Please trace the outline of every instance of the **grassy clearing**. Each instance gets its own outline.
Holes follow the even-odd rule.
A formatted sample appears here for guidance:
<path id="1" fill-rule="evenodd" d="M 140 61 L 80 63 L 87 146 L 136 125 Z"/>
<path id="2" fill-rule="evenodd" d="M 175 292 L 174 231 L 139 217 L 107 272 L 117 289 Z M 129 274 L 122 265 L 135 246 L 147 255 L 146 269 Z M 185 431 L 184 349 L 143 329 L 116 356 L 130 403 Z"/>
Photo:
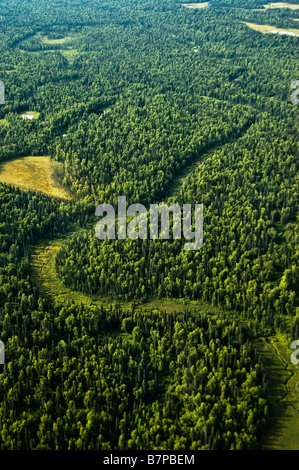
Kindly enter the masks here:
<path id="1" fill-rule="evenodd" d="M 88 306 L 93 305 L 101 306 L 104 302 L 103 300 L 100 301 L 65 287 L 57 275 L 55 268 L 55 258 L 64 240 L 62 239 L 56 239 L 55 241 L 51 241 L 46 243 L 44 242 L 32 248 L 31 259 L 31 264 L 33 269 L 33 273 L 41 288 L 46 294 L 55 299 L 62 302 L 69 300 L 79 304 L 82 303 Z"/>
<path id="2" fill-rule="evenodd" d="M 288 8 L 293 10 L 297 10 L 299 9 L 299 5 L 298 4 L 294 4 L 279 2 L 274 2 L 276 3 L 272 3 L 265 5 L 263 5 L 265 9 L 271 9 L 284 8 Z"/>
<path id="3" fill-rule="evenodd" d="M 270 422 L 263 445 L 264 449 L 269 450 L 299 450 L 299 436 L 298 432 L 299 426 L 299 396 L 298 392 L 299 376 L 299 365 L 293 365 L 290 360 L 292 351 L 289 347 L 290 343 L 283 334 L 278 334 L 274 337 L 270 338 L 270 343 L 263 339 L 257 340 L 256 345 L 269 379 Z"/>
<path id="4" fill-rule="evenodd" d="M 54 39 L 56 38 L 49 38 L 49 36 L 47 35 L 45 35 L 40 32 L 32 37 L 41 41 L 42 43 L 50 45 L 61 45 L 71 41 L 75 38 L 71 36 L 68 36 L 60 38 Z"/>
<path id="5" fill-rule="evenodd" d="M 27 111 L 23 113 L 22 112 L 21 116 L 23 119 L 27 119 L 31 120 L 34 119 L 38 119 L 40 115 L 40 113 L 35 111 Z"/>
<path id="6" fill-rule="evenodd" d="M 198 311 L 216 315 L 222 314 L 224 315 L 228 313 L 222 311 L 220 307 L 215 307 L 210 304 L 206 303 L 202 301 L 195 301 L 184 299 L 156 299 L 145 302 L 139 304 L 142 310 L 146 310 L 150 311 L 154 309 L 158 309 L 162 311 L 172 312 L 177 312 Z"/>
<path id="7" fill-rule="evenodd" d="M 65 43 L 70 41 L 74 39 L 73 37 L 65 37 L 58 39 L 49 39 L 49 37 L 47 36 L 39 36 L 41 39 L 43 43 L 52 45 L 61 44 L 65 44 Z"/>
<path id="8" fill-rule="evenodd" d="M 14 68 L 9 70 L 4 70 L 6 74 L 9 74 L 17 72 L 17 70 L 18 69 Z"/>
<path id="9" fill-rule="evenodd" d="M 62 164 L 54 161 L 48 156 L 29 156 L 7 161 L 0 164 L 0 182 L 19 187 L 26 190 L 30 190 L 40 192 L 50 196 L 69 200 L 70 196 L 67 190 L 59 185 L 55 180 L 54 173 L 60 170 Z"/>
<path id="10" fill-rule="evenodd" d="M 254 24 L 256 23 L 242 22 L 245 24 L 250 28 L 256 31 L 263 33 L 263 34 L 273 32 L 273 31 L 282 32 L 294 33 L 298 35 L 299 35 L 299 29 L 294 29 L 278 28 L 274 26 L 266 25 Z"/>
<path id="11" fill-rule="evenodd" d="M 73 36 L 67 36 L 59 38 L 49 38 L 49 36 L 44 34 L 41 32 L 38 33 L 20 42 L 24 42 L 31 38 L 36 39 L 40 41 L 45 44 L 52 45 L 61 45 L 71 41 L 75 39 Z"/>
<path id="12" fill-rule="evenodd" d="M 191 3 L 183 4 L 181 5 L 187 8 L 197 9 L 201 9 L 209 6 L 209 2 L 205 2 L 201 3 Z"/>

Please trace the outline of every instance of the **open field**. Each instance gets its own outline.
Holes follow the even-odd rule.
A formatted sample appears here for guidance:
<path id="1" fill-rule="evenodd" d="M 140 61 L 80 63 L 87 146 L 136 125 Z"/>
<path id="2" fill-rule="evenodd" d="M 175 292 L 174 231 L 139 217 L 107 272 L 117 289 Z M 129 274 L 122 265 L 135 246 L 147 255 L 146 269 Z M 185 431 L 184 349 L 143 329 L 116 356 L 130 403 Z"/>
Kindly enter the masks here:
<path id="1" fill-rule="evenodd" d="M 263 33 L 263 34 L 268 33 L 274 32 L 283 33 L 292 33 L 298 35 L 299 35 L 299 29 L 294 29 L 278 28 L 274 26 L 266 25 L 254 24 L 256 23 L 242 22 L 245 24 L 250 28 L 256 31 Z"/>
<path id="2" fill-rule="evenodd" d="M 50 196 L 69 200 L 70 196 L 66 189 L 60 186 L 54 179 L 54 172 L 61 168 L 61 164 L 52 160 L 49 156 L 28 156 L 4 162 L 0 164 L 0 182 L 19 187 L 26 190 L 30 190 L 40 192 Z"/>
<path id="3" fill-rule="evenodd" d="M 273 3 L 272 3 L 265 5 L 264 6 L 265 9 L 271 9 L 284 8 L 288 8 L 293 10 L 297 10 L 299 9 L 299 5 L 297 4 L 293 4 L 281 2 L 275 2 Z"/>
<path id="4" fill-rule="evenodd" d="M 185 7 L 188 8 L 197 9 L 201 9 L 209 6 L 209 2 L 205 2 L 201 3 L 185 3 L 181 5 Z"/>
<path id="5" fill-rule="evenodd" d="M 263 339 L 258 339 L 256 345 L 266 371 L 269 381 L 270 419 L 269 427 L 267 431 L 265 440 L 263 444 L 264 449 L 269 450 L 299 450 L 299 436 L 298 432 L 299 426 L 299 396 L 298 392 L 299 376 L 299 365 L 293 365 L 290 360 L 291 353 L 293 352 L 289 347 L 289 342 L 283 334 L 278 333 L 275 337 L 270 338 L 269 342 Z"/>

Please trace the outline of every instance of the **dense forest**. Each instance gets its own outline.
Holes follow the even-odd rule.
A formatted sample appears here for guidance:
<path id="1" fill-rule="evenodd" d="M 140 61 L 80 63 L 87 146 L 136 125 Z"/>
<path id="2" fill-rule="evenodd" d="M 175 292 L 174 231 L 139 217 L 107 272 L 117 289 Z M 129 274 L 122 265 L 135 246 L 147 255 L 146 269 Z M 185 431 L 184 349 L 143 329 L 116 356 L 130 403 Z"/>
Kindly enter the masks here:
<path id="1" fill-rule="evenodd" d="M 298 30 L 298 9 L 263 9 L 264 2 L 247 0 L 212 0 L 207 8 L 189 9 L 174 0 L 46 0 L 0 1 L 0 79 L 5 85 L 5 104 L 0 105 L 0 165 L 25 156 L 48 156 L 63 165 L 54 178 L 72 194 L 70 202 L 0 182 L 0 338 L 5 346 L 5 364 L 0 366 L 0 450 L 84 450 L 99 449 L 236 450 L 261 448 L 271 413 L 269 398 L 269 378 L 253 341 L 281 331 L 293 339 L 299 339 L 298 286 L 298 107 L 291 104 L 291 83 L 299 78 L 298 37 L 263 33 L 250 29 L 244 22 Z M 118 195 L 126 195 L 128 203 L 204 204 L 204 244 L 199 251 L 184 251 L 184 240 L 98 240 L 95 234 L 97 204 L 116 203 Z M 59 238 L 64 240 L 55 258 L 55 272 L 64 286 L 92 298 L 90 305 L 48 295 L 32 266 L 32 252 L 38 242 Z M 158 307 L 165 299 L 176 304 L 176 309 Z M 29 111 L 35 112 L 33 119 L 21 118 Z M 155 299 L 156 308 L 145 304 Z"/>

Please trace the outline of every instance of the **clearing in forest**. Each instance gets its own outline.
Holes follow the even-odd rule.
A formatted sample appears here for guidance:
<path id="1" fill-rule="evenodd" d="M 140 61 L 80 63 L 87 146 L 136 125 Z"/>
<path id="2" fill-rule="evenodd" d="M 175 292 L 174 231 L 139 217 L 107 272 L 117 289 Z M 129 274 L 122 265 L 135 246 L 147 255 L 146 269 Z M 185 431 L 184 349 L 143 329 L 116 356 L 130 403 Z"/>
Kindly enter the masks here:
<path id="1" fill-rule="evenodd" d="M 60 44 L 61 45 L 71 41 L 75 38 L 72 36 L 59 37 L 55 38 L 55 36 L 53 37 L 49 37 L 48 35 L 44 34 L 41 31 L 33 36 L 30 36 L 41 41 L 42 43 L 52 45 Z"/>
<path id="2" fill-rule="evenodd" d="M 39 112 L 33 111 L 27 111 L 23 113 L 22 112 L 21 117 L 24 119 L 28 119 L 30 120 L 34 119 L 38 119 L 38 118 L 40 114 Z"/>
<path id="3" fill-rule="evenodd" d="M 288 8 L 294 10 L 298 10 L 299 8 L 299 4 L 294 4 L 279 2 L 273 2 L 275 3 L 266 4 L 268 5 L 263 5 L 265 9 L 271 9 L 284 8 Z"/>
<path id="4" fill-rule="evenodd" d="M 34 247 L 31 256 L 31 263 L 33 270 L 35 276 L 43 291 L 49 296 L 61 301 L 65 302 L 66 300 L 73 301 L 79 304 L 82 303 L 89 306 L 93 304 L 101 307 L 102 303 L 77 291 L 74 291 L 64 286 L 57 274 L 55 268 L 55 261 L 56 255 L 60 248 L 63 241 L 63 239 L 57 239 L 46 243 L 43 242 Z"/>
<path id="5" fill-rule="evenodd" d="M 21 189 L 34 191 L 43 193 L 47 195 L 63 199 L 69 200 L 70 196 L 67 190 L 58 183 L 55 176 L 61 169 L 62 164 L 54 161 L 48 156 L 29 156 L 7 161 L 0 164 L 0 182 L 10 185 L 20 187 Z"/>
<path id="6" fill-rule="evenodd" d="M 289 34 L 299 36 L 299 29 L 289 29 L 283 28 L 285 29 L 275 27 L 275 26 L 266 25 L 256 24 L 255 23 L 243 22 L 245 24 L 250 28 L 256 31 L 263 33 L 263 34 L 268 33 L 272 33 Z"/>
<path id="7" fill-rule="evenodd" d="M 52 44 L 54 45 L 59 44 L 63 44 L 70 41 L 74 39 L 73 37 L 64 37 L 57 39 L 51 39 L 47 36 L 39 36 L 41 39 L 43 43 L 48 44 Z"/>
<path id="8" fill-rule="evenodd" d="M 185 7 L 187 8 L 200 9 L 201 9 L 209 6 L 209 2 L 204 2 L 202 3 L 186 3 L 181 5 Z"/>

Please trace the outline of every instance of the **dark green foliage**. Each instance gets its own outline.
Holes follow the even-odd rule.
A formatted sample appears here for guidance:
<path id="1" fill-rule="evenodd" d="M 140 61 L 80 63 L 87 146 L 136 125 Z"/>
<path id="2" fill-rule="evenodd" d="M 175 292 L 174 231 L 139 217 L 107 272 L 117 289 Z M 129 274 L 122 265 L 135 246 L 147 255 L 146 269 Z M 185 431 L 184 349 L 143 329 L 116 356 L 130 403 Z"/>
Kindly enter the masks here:
<path id="1" fill-rule="evenodd" d="M 208 158 L 186 178 L 184 188 L 168 203 L 204 203 L 204 245 L 198 252 L 184 250 L 185 239 L 155 242 L 147 240 L 108 241 L 102 242 L 97 239 L 93 230 L 90 234 L 78 235 L 68 241 L 57 256 L 57 269 L 66 285 L 93 295 L 108 295 L 130 299 L 146 299 L 154 297 L 173 297 L 207 301 L 227 309 L 241 310 L 245 313 L 267 318 L 267 323 L 276 316 L 295 313 L 296 287 L 298 280 L 296 241 L 296 195 L 298 166 L 296 130 L 293 123 L 296 117 L 291 115 L 290 120 L 264 117 L 234 143 L 228 144 Z M 267 138 L 271 132 L 271 142 Z"/>
<path id="2" fill-rule="evenodd" d="M 247 331 L 228 320 L 221 320 L 210 314 L 182 314 L 127 312 L 116 309 L 100 310 L 94 306 L 87 312 L 82 308 L 70 305 L 47 309 L 43 303 L 36 304 L 32 298 L 30 315 L 22 320 L 21 332 L 12 336 L 13 320 L 7 314 L 4 321 L 4 331 L 10 338 L 6 379 L 0 382 L 1 394 L 4 398 L 0 412 L 2 449 L 44 448 L 93 449 L 229 449 L 250 449 L 257 446 L 256 438 L 258 430 L 265 422 L 265 405 L 262 370 L 256 362 L 253 351 L 246 339 Z M 23 297 L 19 310 L 19 316 L 29 298 Z"/>

